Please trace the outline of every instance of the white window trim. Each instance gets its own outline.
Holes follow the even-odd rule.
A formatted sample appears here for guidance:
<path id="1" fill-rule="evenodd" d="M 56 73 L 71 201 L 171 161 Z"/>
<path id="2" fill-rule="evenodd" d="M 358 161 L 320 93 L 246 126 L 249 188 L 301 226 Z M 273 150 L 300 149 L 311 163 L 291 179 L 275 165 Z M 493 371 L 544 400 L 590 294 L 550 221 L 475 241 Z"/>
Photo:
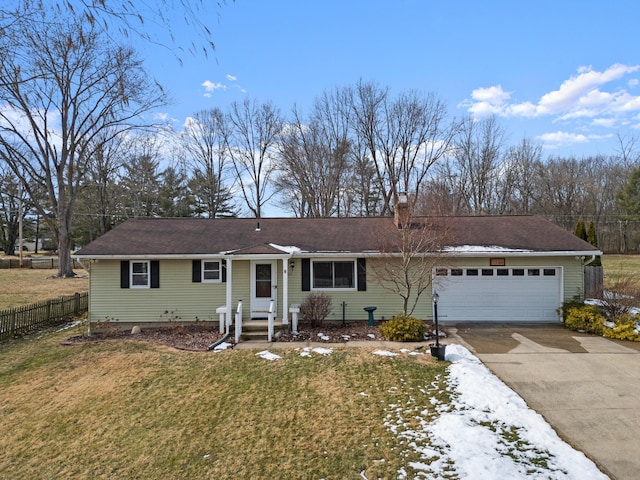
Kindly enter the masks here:
<path id="1" fill-rule="evenodd" d="M 222 283 L 222 260 L 201 260 L 201 283 Z M 205 279 L 205 269 L 205 263 L 211 263 L 215 261 L 218 265 L 218 279 Z M 206 270 L 207 272 L 212 270 Z"/>
<path id="2" fill-rule="evenodd" d="M 311 263 L 310 282 L 312 291 L 321 291 L 334 292 L 345 291 L 349 292 L 353 291 L 357 291 L 358 283 L 357 258 L 328 258 L 326 259 L 312 259 Z M 353 266 L 353 287 L 314 287 L 314 268 L 316 262 L 321 263 L 325 263 L 329 262 L 333 263 L 338 262 L 351 262 Z"/>
<path id="3" fill-rule="evenodd" d="M 150 288 L 151 284 L 151 266 L 150 261 L 146 260 L 147 261 L 130 261 L 129 282 L 129 288 L 140 289 Z M 138 285 L 134 284 L 134 264 L 146 264 L 146 269 L 147 283 L 144 285 Z M 139 277 L 143 274 L 136 273 L 135 275 Z"/>

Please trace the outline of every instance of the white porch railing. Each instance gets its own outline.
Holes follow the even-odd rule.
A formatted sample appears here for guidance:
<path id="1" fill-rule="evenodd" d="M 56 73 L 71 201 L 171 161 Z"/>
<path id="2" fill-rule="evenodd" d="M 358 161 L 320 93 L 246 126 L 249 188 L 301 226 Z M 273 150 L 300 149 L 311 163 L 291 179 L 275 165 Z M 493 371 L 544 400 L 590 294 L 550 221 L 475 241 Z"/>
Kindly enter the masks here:
<path id="1" fill-rule="evenodd" d="M 275 311 L 274 313 L 275 307 L 275 302 L 272 298 L 270 301 L 268 315 L 268 342 L 272 342 L 274 333 L 274 323 Z"/>
<path id="2" fill-rule="evenodd" d="M 289 311 L 292 315 L 292 333 L 297 334 L 298 332 L 298 315 L 300 311 L 300 305 L 298 304 L 291 304 Z"/>
<path id="3" fill-rule="evenodd" d="M 238 343 L 240 337 L 242 332 L 242 300 L 239 300 L 236 313 L 235 320 L 235 343 Z"/>
<path id="4" fill-rule="evenodd" d="M 227 307 L 225 306 L 221 306 L 216 309 L 216 313 L 219 314 L 219 332 L 222 334 L 228 331 L 227 326 L 227 322 L 226 318 L 230 315 L 227 314 Z"/>

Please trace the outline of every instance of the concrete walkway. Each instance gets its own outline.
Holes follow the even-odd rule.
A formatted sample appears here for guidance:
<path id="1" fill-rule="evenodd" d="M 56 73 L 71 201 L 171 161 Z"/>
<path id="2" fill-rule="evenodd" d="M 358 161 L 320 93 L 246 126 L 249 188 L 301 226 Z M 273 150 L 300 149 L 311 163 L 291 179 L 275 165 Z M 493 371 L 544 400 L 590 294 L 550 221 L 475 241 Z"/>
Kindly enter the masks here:
<path id="1" fill-rule="evenodd" d="M 448 343 L 460 343 L 474 353 L 495 374 L 522 397 L 530 407 L 545 417 L 563 439 L 586 454 L 610 477 L 617 480 L 634 480 L 640 477 L 640 344 L 631 342 L 621 342 L 570 331 L 561 325 L 536 325 L 514 326 L 467 324 L 446 327 L 451 336 Z"/>

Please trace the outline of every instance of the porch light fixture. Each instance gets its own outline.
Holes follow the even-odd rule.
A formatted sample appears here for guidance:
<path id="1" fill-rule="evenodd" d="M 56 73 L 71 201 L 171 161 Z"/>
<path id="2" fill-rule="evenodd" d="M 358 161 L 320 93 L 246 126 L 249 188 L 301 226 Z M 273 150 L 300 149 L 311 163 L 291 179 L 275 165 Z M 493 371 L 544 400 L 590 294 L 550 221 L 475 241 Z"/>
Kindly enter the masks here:
<path id="1" fill-rule="evenodd" d="M 292 271 L 295 267 L 295 261 L 293 260 L 291 260 L 289 266 Z"/>

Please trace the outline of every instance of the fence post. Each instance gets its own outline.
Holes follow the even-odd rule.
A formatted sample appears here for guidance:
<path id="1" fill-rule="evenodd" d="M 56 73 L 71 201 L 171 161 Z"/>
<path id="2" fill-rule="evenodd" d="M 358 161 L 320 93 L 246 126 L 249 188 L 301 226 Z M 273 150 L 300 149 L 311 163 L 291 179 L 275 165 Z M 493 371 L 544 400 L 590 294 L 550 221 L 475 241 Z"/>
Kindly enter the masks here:
<path id="1" fill-rule="evenodd" d="M 80 295 L 79 293 L 75 293 L 74 296 L 74 315 L 77 316 L 78 316 L 80 309 Z"/>
<path id="2" fill-rule="evenodd" d="M 11 335 L 11 336 L 15 335 L 16 327 L 16 311 L 15 307 L 12 311 L 11 319 L 9 327 L 9 331 Z"/>

